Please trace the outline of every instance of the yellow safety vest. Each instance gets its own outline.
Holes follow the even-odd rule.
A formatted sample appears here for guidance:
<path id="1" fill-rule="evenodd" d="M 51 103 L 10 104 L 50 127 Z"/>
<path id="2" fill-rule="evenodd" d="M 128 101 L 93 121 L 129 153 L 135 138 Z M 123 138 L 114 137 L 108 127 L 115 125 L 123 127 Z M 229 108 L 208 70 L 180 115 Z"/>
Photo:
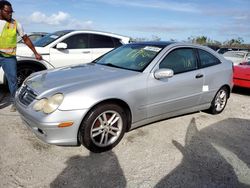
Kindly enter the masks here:
<path id="1" fill-rule="evenodd" d="M 7 21 L 0 36 L 0 53 L 2 56 L 9 57 L 14 56 L 16 55 L 17 37 L 17 24 L 15 20 L 14 21 L 10 23 L 8 22 Z"/>

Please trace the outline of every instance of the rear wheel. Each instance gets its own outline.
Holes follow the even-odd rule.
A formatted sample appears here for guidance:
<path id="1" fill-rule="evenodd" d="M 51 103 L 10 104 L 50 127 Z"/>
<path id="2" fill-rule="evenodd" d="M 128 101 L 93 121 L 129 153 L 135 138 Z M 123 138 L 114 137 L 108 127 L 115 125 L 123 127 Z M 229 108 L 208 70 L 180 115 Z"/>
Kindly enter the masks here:
<path id="1" fill-rule="evenodd" d="M 88 113 L 81 126 L 79 131 L 79 135 L 81 143 L 92 152 L 100 153 L 111 149 L 119 143 L 123 136 L 125 132 L 127 124 L 126 115 L 123 109 L 119 106 L 115 104 L 103 104 L 94 108 Z"/>
<path id="2" fill-rule="evenodd" d="M 226 87 L 222 87 L 216 94 L 211 104 L 210 110 L 209 108 L 210 113 L 214 114 L 218 114 L 222 112 L 224 109 L 227 103 L 228 97 L 229 96 L 229 92 L 227 88 Z"/>

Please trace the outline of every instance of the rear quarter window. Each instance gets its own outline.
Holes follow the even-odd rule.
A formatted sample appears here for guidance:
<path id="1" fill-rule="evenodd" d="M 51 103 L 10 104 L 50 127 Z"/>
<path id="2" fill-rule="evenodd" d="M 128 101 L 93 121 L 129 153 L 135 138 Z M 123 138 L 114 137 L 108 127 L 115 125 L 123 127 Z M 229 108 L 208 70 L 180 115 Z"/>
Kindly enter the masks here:
<path id="1" fill-rule="evenodd" d="M 201 67 L 204 68 L 202 67 L 207 67 L 219 64 L 221 63 L 219 59 L 210 53 L 204 50 L 198 49 L 198 53 L 200 61 Z"/>
<path id="2" fill-rule="evenodd" d="M 119 47 L 123 45 L 120 40 L 121 39 L 113 38 L 112 38 L 114 45 L 115 48 Z"/>
<path id="3" fill-rule="evenodd" d="M 113 39 L 111 37 L 107 36 L 100 35 L 96 34 L 90 34 L 89 37 L 90 35 L 89 42 L 90 48 L 114 48 L 114 46 Z"/>

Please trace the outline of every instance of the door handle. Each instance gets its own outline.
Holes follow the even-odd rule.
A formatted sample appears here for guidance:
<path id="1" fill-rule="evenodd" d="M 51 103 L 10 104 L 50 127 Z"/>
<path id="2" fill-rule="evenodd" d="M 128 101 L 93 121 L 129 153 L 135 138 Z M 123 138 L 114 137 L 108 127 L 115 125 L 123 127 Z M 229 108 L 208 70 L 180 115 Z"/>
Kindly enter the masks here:
<path id="1" fill-rule="evenodd" d="M 197 78 L 202 78 L 203 76 L 203 74 L 198 74 L 194 77 L 196 78 L 199 79 Z"/>
<path id="2" fill-rule="evenodd" d="M 89 54 L 91 52 L 89 51 L 84 51 L 81 53 L 85 54 Z"/>

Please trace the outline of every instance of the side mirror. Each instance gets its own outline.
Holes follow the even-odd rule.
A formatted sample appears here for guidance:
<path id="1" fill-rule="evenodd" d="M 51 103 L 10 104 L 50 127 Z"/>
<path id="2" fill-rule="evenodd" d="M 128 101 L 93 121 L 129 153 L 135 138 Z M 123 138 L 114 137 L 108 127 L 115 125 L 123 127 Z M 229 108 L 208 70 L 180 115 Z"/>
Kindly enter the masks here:
<path id="1" fill-rule="evenodd" d="M 173 70 L 169 69 L 161 68 L 163 69 L 159 69 L 154 72 L 154 76 L 156 79 L 160 79 L 169 78 L 173 77 L 174 74 Z"/>
<path id="2" fill-rule="evenodd" d="M 67 44 L 62 42 L 61 42 L 56 45 L 56 49 L 63 50 L 63 49 L 67 49 Z"/>

